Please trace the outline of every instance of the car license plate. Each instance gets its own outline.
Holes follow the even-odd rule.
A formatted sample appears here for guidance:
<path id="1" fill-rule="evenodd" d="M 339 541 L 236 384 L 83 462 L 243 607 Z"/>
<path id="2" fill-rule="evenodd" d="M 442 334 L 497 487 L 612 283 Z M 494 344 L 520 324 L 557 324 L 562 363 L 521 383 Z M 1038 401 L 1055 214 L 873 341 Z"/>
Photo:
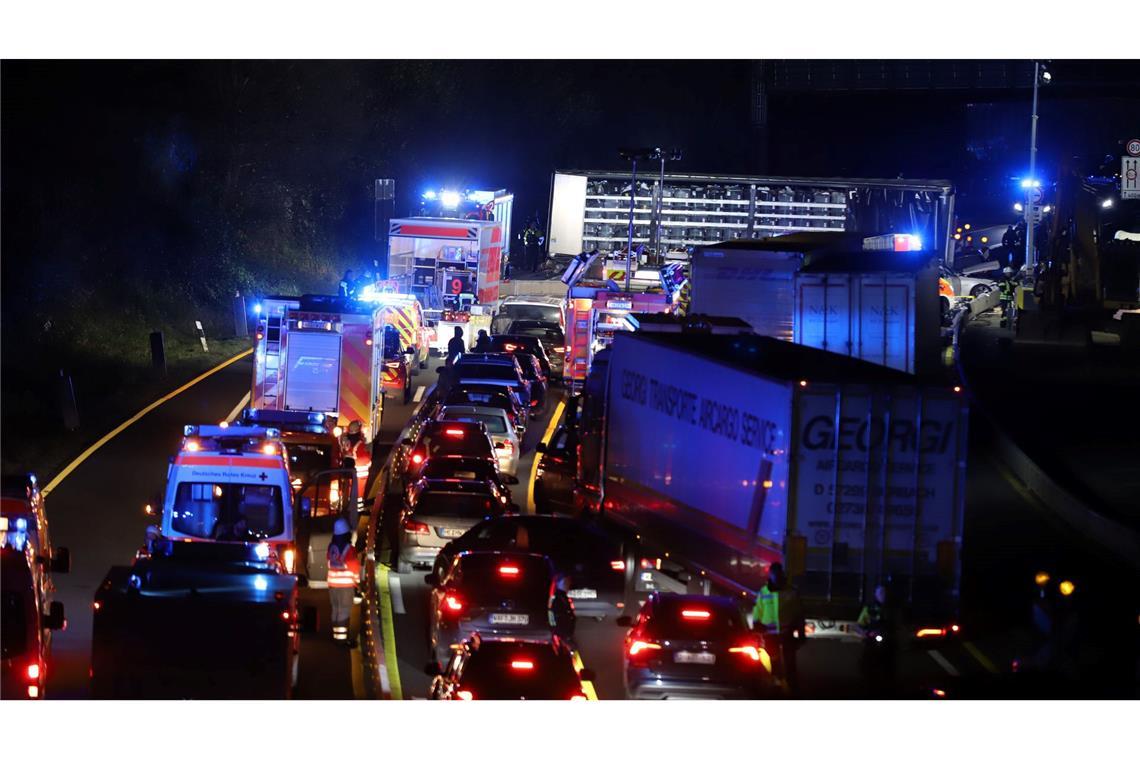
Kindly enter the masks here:
<path id="1" fill-rule="evenodd" d="M 675 663 L 710 665 L 715 664 L 716 658 L 715 653 L 705 652 L 697 652 L 677 651 L 674 656 Z"/>
<path id="2" fill-rule="evenodd" d="M 529 614 L 523 614 L 495 613 L 490 615 L 490 621 L 492 624 L 515 625 L 529 625 Z"/>
<path id="3" fill-rule="evenodd" d="M 439 536 L 446 538 L 453 538 L 462 536 L 466 532 L 465 529 L 459 528 L 438 528 L 437 531 Z"/>
<path id="4" fill-rule="evenodd" d="M 597 592 L 595 589 L 585 588 L 578 588 L 567 591 L 567 596 L 572 599 L 597 599 Z"/>

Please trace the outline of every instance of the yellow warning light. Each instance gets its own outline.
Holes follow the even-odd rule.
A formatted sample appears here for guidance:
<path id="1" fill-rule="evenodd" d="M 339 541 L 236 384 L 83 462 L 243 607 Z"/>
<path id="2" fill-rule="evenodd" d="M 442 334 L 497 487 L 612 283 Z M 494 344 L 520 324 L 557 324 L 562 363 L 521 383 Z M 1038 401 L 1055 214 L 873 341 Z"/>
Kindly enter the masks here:
<path id="1" fill-rule="evenodd" d="M 1048 583 L 1050 579 L 1050 575 L 1046 572 L 1041 572 L 1036 573 L 1035 578 L 1035 582 L 1037 586 L 1042 587 Z"/>
<path id="2" fill-rule="evenodd" d="M 1075 584 L 1070 581 L 1066 580 L 1060 583 L 1058 588 L 1062 596 L 1070 596 L 1075 590 Z"/>

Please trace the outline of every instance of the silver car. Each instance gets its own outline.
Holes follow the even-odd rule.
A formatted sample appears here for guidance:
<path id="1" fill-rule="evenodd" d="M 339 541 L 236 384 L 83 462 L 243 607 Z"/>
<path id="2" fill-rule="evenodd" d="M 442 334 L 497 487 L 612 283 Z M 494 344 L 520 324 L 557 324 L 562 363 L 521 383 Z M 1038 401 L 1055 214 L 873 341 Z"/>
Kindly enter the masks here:
<path id="1" fill-rule="evenodd" d="M 446 405 L 437 413 L 437 420 L 444 421 L 483 422 L 491 439 L 499 469 L 504 475 L 517 476 L 521 445 L 520 439 L 505 410 L 487 406 L 463 405 Z"/>
<path id="2" fill-rule="evenodd" d="M 443 480 L 421 479 L 411 488 L 406 496 L 399 527 L 398 573 L 410 573 L 413 565 L 432 565 L 441 548 L 482 520 L 502 514 L 510 504 L 509 494 L 502 492 L 495 484 L 485 480 Z"/>

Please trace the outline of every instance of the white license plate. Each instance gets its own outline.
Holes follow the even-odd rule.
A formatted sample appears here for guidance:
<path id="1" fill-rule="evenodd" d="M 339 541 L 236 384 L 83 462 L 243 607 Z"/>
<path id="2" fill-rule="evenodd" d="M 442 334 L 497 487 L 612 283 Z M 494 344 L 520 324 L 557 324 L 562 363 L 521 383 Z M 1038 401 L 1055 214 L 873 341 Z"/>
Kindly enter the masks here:
<path id="1" fill-rule="evenodd" d="M 705 652 L 695 652 L 679 651 L 674 654 L 674 660 L 676 663 L 709 665 L 715 664 L 716 658 L 715 653 Z"/>
<path id="2" fill-rule="evenodd" d="M 495 613 L 490 615 L 490 624 L 519 625 L 529 625 L 529 614 L 524 614 Z"/>
<path id="3" fill-rule="evenodd" d="M 595 589 L 583 588 L 578 588 L 567 591 L 567 596 L 572 599 L 597 599 L 597 592 Z"/>
<path id="4" fill-rule="evenodd" d="M 441 537 L 450 538 L 461 537 L 467 530 L 460 528 L 438 528 L 437 531 Z"/>

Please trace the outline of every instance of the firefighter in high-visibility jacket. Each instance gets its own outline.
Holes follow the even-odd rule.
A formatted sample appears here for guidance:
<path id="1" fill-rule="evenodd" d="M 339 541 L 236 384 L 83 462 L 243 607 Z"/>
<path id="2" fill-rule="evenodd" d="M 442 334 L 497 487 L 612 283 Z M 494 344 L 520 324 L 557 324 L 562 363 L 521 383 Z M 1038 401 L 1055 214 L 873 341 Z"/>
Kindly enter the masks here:
<path id="1" fill-rule="evenodd" d="M 328 568 L 327 579 L 331 609 L 332 634 L 334 641 L 350 647 L 354 645 L 349 636 L 349 623 L 357 581 L 360 574 L 360 563 L 351 541 L 351 530 L 348 520 L 342 517 L 336 520 L 327 554 Z"/>
<path id="2" fill-rule="evenodd" d="M 767 582 L 759 592 L 751 615 L 754 629 L 764 633 L 766 647 L 773 656 L 774 672 L 780 674 L 791 692 L 795 692 L 797 688 L 796 650 L 805 638 L 805 622 L 798 592 L 789 585 L 781 563 L 776 562 L 771 565 Z"/>

